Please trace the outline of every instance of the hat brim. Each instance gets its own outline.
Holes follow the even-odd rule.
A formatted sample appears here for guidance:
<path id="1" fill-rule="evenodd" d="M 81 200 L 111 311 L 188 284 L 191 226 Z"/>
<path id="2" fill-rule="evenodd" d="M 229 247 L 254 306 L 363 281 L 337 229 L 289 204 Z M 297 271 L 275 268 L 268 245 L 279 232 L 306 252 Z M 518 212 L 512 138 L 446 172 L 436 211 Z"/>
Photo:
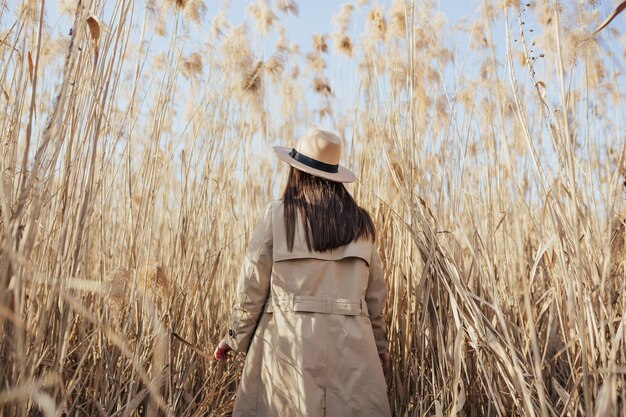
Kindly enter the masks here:
<path id="1" fill-rule="evenodd" d="M 308 173 L 317 176 L 336 182 L 347 183 L 354 182 L 357 178 L 355 174 L 348 169 L 341 165 L 339 165 L 337 173 L 331 173 L 310 167 L 292 158 L 289 154 L 292 149 L 293 148 L 281 146 L 274 146 L 273 149 L 279 159 L 300 170 Z"/>

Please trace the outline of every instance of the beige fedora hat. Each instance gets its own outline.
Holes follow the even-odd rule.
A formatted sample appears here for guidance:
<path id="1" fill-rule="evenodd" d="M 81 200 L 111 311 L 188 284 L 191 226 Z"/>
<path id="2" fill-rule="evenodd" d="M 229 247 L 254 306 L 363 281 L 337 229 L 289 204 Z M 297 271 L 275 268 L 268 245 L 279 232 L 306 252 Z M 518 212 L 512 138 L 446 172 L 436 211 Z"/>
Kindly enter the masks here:
<path id="1" fill-rule="evenodd" d="M 316 129 L 312 129 L 305 133 L 298 141 L 295 148 L 280 146 L 274 146 L 273 148 L 279 159 L 298 169 L 307 173 L 337 182 L 347 183 L 355 181 L 357 179 L 356 175 L 346 168 L 339 164 L 341 153 L 341 141 L 338 136 L 330 132 Z"/>

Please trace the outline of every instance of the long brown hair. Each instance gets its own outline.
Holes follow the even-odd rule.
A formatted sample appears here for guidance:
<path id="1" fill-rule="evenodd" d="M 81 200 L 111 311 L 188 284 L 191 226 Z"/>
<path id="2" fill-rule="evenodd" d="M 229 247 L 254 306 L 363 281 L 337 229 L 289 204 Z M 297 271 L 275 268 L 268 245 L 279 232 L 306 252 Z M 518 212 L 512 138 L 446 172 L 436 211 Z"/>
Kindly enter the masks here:
<path id="1" fill-rule="evenodd" d="M 331 249 L 347 244 L 363 236 L 368 238 L 375 239 L 375 228 L 369 213 L 358 205 L 342 183 L 336 182 L 309 174 L 294 168 L 290 167 L 288 179 L 283 195 L 284 211 L 284 217 L 288 250 L 293 251 L 294 236 L 298 211 L 305 222 L 305 236 L 308 249 L 322 252 Z"/>

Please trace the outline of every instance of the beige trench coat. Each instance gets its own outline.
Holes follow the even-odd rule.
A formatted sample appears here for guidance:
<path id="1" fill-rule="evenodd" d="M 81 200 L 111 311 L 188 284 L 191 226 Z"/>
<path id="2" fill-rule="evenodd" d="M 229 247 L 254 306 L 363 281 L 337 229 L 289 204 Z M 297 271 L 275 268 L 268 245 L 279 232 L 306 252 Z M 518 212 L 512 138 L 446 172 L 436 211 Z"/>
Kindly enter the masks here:
<path id="1" fill-rule="evenodd" d="M 282 200 L 274 200 L 268 205 L 253 232 L 237 283 L 236 300 L 232 309 L 227 335 L 223 340 L 235 351 L 247 352 L 242 378 L 237 391 L 233 416 L 257 417 L 298 416 L 376 417 L 391 416 L 379 354 L 387 350 L 386 332 L 382 311 L 386 296 L 386 288 L 378 252 L 372 240 L 361 239 L 327 252 L 309 252 L 306 245 L 301 218 L 296 228 L 293 251 L 288 252 L 285 234 Z"/>

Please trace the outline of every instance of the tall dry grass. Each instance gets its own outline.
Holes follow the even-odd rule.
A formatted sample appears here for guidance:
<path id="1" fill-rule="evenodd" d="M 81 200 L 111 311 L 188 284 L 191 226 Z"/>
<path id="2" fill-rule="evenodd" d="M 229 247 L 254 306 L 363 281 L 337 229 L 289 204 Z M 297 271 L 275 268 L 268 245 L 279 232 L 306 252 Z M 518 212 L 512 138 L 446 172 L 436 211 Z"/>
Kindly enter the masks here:
<path id="1" fill-rule="evenodd" d="M 247 25 L 227 21 L 226 13 L 200 0 L 97 1 L 63 1 L 55 6 L 71 18 L 71 33 L 55 38 L 49 18 L 52 2 L 27 0 L 1 8 L 0 130 L 2 136 L 0 306 L 0 407 L 4 416 L 221 415 L 230 410 L 243 357 L 225 365 L 211 361 L 211 350 L 222 336 L 241 257 L 260 208 L 279 192 L 287 170 L 272 157 L 270 144 L 292 143 L 307 126 L 320 123 L 341 133 L 346 141 L 346 161 L 361 177 L 349 190 L 374 216 L 390 294 L 386 310 L 393 362 L 387 385 L 394 415 L 535 416 L 626 415 L 624 336 L 625 235 L 622 186 L 624 167 L 622 34 L 611 24 L 595 37 L 588 36 L 612 8 L 608 2 L 481 0 L 468 9 L 469 21 L 450 24 L 431 0 L 368 5 L 365 0 L 336 7 L 332 34 L 312 33 L 313 47 L 307 51 L 289 39 L 299 8 L 295 1 L 257 1 L 247 6 Z"/>

